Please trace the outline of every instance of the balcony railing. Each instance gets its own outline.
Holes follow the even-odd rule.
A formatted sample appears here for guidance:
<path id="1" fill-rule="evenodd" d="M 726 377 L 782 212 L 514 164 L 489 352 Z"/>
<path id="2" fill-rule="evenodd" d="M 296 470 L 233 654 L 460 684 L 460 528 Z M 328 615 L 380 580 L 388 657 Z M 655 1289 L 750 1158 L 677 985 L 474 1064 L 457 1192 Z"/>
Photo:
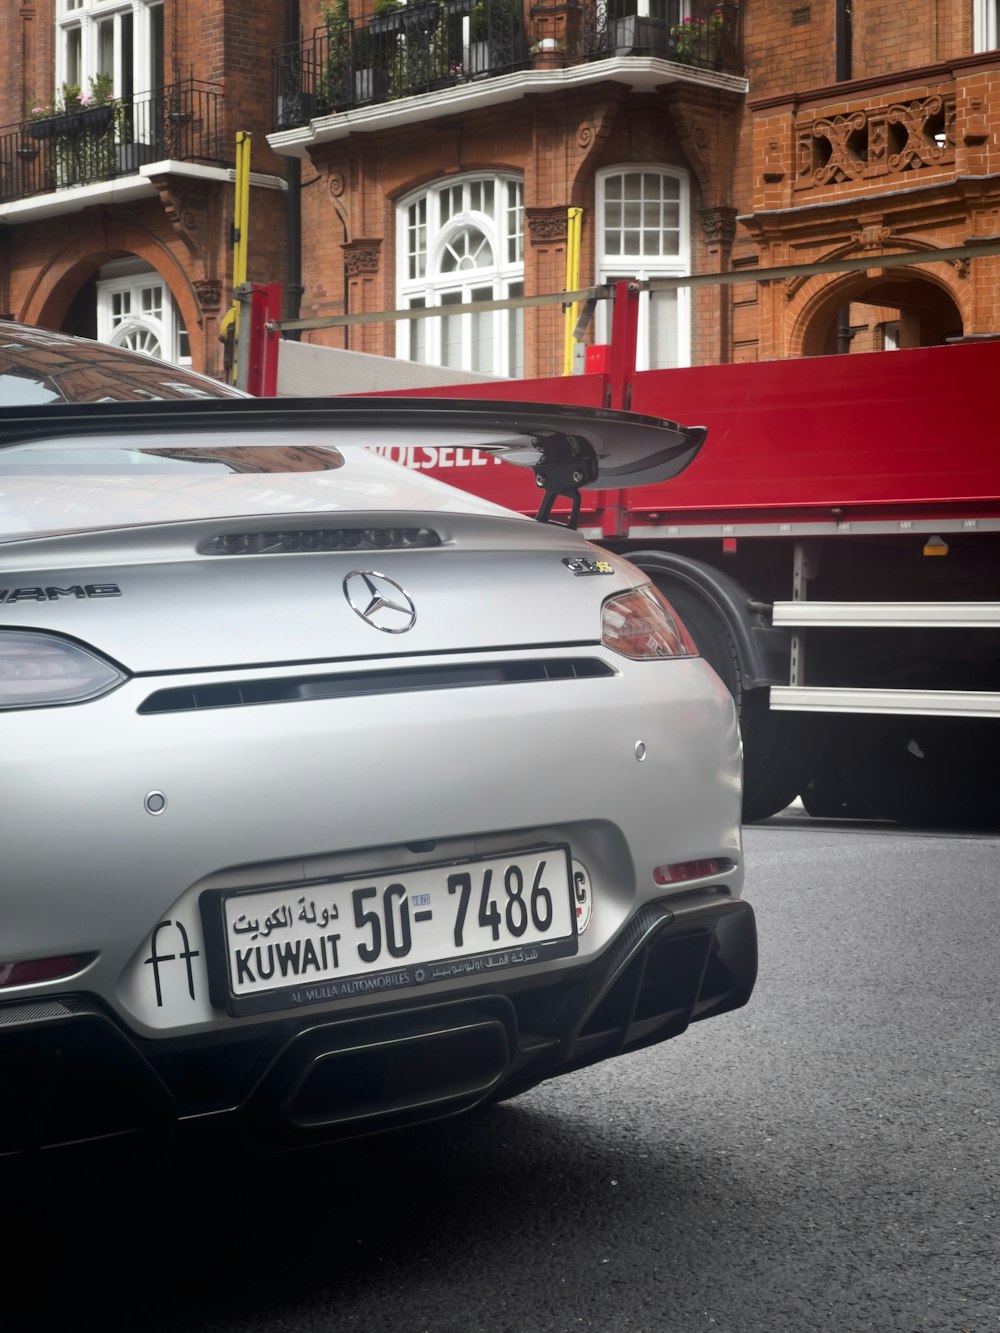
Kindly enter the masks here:
<path id="1" fill-rule="evenodd" d="M 280 130 L 304 124 L 315 116 L 329 114 L 372 102 L 382 102 L 511 71 L 527 63 L 528 57 L 520 0 L 412 0 L 408 5 L 374 14 L 362 22 L 332 14 L 326 26 L 315 29 L 311 38 L 279 48 L 274 58 L 275 122 Z"/>
<path id="2" fill-rule="evenodd" d="M 223 96 L 220 89 L 191 79 L 123 100 L 61 112 L 0 129 L 0 201 L 8 202 L 75 185 L 90 184 L 136 174 L 142 165 L 166 159 L 220 164 L 227 160 L 222 120 Z"/>
<path id="3" fill-rule="evenodd" d="M 619 55 L 655 55 L 700 68 L 742 72 L 741 11 L 736 0 L 647 0 L 648 14 L 636 14 L 643 0 L 555 0 L 536 5 L 528 0 L 411 0 L 407 3 L 354 21 L 334 5 L 324 26 L 316 28 L 310 38 L 278 48 L 274 56 L 275 126 L 283 130 L 307 124 L 311 118 L 509 72 L 536 63 L 546 68 Z M 555 15 L 561 27 L 551 27 Z"/>
<path id="4" fill-rule="evenodd" d="M 634 0 L 595 0 L 586 7 L 584 17 L 583 45 L 590 59 L 619 55 L 653 55 L 700 68 L 733 72 L 742 72 L 741 9 L 736 0 L 719 0 L 719 4 L 704 0 L 651 0 L 646 15 L 624 12 L 635 7 Z"/>

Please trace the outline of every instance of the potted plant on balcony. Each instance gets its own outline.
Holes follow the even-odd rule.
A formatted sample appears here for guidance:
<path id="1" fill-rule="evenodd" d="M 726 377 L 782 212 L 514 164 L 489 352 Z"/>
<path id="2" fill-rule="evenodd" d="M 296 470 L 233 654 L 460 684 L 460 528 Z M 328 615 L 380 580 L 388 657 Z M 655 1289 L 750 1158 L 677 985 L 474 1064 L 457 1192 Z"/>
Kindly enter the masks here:
<path id="1" fill-rule="evenodd" d="M 113 83 L 110 75 L 103 74 L 91 78 L 89 91 L 82 93 L 78 85 L 63 84 L 60 94 L 51 104 L 33 104 L 25 134 L 31 139 L 51 143 L 50 160 L 54 167 L 57 184 L 68 185 L 108 178 L 115 174 L 115 135 L 117 107 L 113 99 Z"/>
<path id="2" fill-rule="evenodd" d="M 347 0 L 334 0 L 322 7 L 322 16 L 326 31 L 326 52 L 315 83 L 311 88 L 307 86 L 304 65 L 300 59 L 289 80 L 289 90 L 282 103 L 284 123 L 289 126 L 304 124 L 316 113 L 324 114 L 335 111 L 353 100 L 349 93 L 350 83 L 351 25 Z"/>
<path id="3" fill-rule="evenodd" d="M 415 0 L 405 5 L 399 11 L 404 31 L 416 35 L 425 35 L 431 33 L 437 26 L 440 14 L 437 0 Z"/>
<path id="4" fill-rule="evenodd" d="M 367 30 L 372 36 L 395 34 L 403 31 L 403 7 L 395 0 L 375 0 L 372 14 L 368 21 Z"/>
<path id="5" fill-rule="evenodd" d="M 350 34 L 350 65 L 353 72 L 353 100 L 361 102 L 382 100 L 388 95 L 390 70 L 394 66 L 398 43 L 397 36 L 403 29 L 399 6 L 395 0 L 375 0 L 375 8 L 366 25 L 355 29 Z"/>
<path id="6" fill-rule="evenodd" d="M 489 19 L 485 0 L 476 0 L 469 11 L 469 45 L 466 71 L 470 76 L 487 72 L 491 65 Z"/>
<path id="7" fill-rule="evenodd" d="M 668 25 L 665 21 L 651 16 L 635 14 L 628 14 L 614 20 L 613 52 L 617 55 L 626 55 L 634 52 L 655 53 L 665 53 L 674 48 L 672 41 L 673 29 L 668 29 Z"/>
<path id="8" fill-rule="evenodd" d="M 721 54 L 722 41 L 726 25 L 726 18 L 720 3 L 706 16 L 689 16 L 670 28 L 670 43 L 673 59 L 680 63 L 713 64 Z"/>
<path id="9" fill-rule="evenodd" d="M 36 104 L 31 107 L 27 135 L 39 141 L 69 135 L 98 134 L 108 129 L 114 121 L 113 88 L 111 75 L 102 74 L 89 79 L 90 88 L 88 92 L 82 92 L 78 84 L 63 84 L 59 95 L 50 103 Z"/>

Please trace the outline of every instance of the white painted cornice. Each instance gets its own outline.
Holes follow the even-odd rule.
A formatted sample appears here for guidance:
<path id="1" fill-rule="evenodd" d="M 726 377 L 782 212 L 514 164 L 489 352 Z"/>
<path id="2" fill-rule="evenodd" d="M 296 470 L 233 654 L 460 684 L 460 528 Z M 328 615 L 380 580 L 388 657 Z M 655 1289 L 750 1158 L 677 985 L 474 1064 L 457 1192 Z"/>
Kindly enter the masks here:
<path id="1" fill-rule="evenodd" d="M 745 77 L 694 68 L 654 56 L 614 57 L 552 70 L 531 69 L 458 84 L 441 90 L 352 109 L 313 119 L 308 125 L 267 135 L 268 144 L 277 154 L 305 159 L 313 147 L 346 139 L 353 133 L 369 133 L 395 129 L 509 103 L 531 95 L 571 91 L 611 81 L 637 92 L 651 92 L 670 84 L 715 89 L 746 96 L 749 82 Z"/>
<path id="2" fill-rule="evenodd" d="M 141 165 L 136 174 L 93 183 L 65 188 L 0 205 L 0 223 L 13 226 L 77 212 L 92 205 L 111 205 L 127 203 L 137 199 L 156 197 L 158 193 L 153 177 L 171 176 L 229 185 L 235 184 L 235 169 L 171 160 Z M 250 182 L 252 187 L 276 190 L 287 190 L 287 183 L 279 177 L 261 173 L 251 173 Z"/>

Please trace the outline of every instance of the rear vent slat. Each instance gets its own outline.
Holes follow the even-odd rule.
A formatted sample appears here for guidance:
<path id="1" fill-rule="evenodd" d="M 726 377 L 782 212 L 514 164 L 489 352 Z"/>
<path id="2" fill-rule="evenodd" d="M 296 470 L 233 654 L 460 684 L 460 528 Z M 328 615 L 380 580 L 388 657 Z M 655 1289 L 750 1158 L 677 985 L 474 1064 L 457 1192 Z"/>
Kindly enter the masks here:
<path id="1" fill-rule="evenodd" d="M 615 675 L 614 669 L 599 658 L 560 658 L 437 666 L 264 679 L 162 689 L 151 694 L 138 708 L 139 714 L 157 714 L 307 700 L 349 698 L 370 695 L 605 677 Z"/>
<path id="2" fill-rule="evenodd" d="M 442 545 L 439 535 L 429 528 L 381 527 L 353 527 L 341 528 L 299 527 L 281 531 L 247 532 L 232 532 L 205 539 L 196 547 L 200 555 L 215 556 L 274 555 L 313 553 L 382 551 L 434 547 Z"/>

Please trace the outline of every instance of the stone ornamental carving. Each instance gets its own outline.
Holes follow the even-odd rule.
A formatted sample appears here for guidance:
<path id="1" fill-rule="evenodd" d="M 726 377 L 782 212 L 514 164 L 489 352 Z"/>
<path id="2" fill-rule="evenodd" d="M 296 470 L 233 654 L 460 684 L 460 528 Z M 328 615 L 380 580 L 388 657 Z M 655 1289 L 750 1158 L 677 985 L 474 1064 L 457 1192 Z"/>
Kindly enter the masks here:
<path id="1" fill-rule="evenodd" d="M 382 243 L 381 239 L 367 239 L 361 238 L 344 243 L 341 247 L 345 256 L 346 269 L 348 277 L 377 273 L 379 269 L 380 254 Z"/>
<path id="2" fill-rule="evenodd" d="M 899 175 L 955 162 L 955 96 L 934 95 L 802 122 L 796 129 L 796 161 L 795 188 L 799 190 L 853 181 Z"/>
<path id="3" fill-rule="evenodd" d="M 201 248 L 200 237 L 203 233 L 202 223 L 207 209 L 207 203 L 203 192 L 194 191 L 182 195 L 175 187 L 177 183 L 174 178 L 165 175 L 153 178 L 153 183 L 159 194 L 161 205 L 174 230 L 192 256 L 197 256 Z"/>
<path id="4" fill-rule="evenodd" d="M 892 238 L 892 230 L 882 224 L 863 225 L 858 231 L 852 233 L 852 240 L 857 248 L 864 250 L 873 250 L 883 248 Z"/>
<path id="5" fill-rule="evenodd" d="M 199 303 L 203 311 L 215 311 L 221 306 L 222 298 L 222 282 L 217 279 L 196 279 L 192 284 L 197 295 Z"/>
<path id="6" fill-rule="evenodd" d="M 706 242 L 710 245 L 720 245 L 727 248 L 731 247 L 735 238 L 737 209 L 725 206 L 716 206 L 699 210 L 699 219 Z"/>
<path id="7" fill-rule="evenodd" d="M 525 213 L 531 244 L 541 244 L 562 241 L 567 239 L 567 208 L 557 207 L 542 207 L 526 208 Z"/>
<path id="8" fill-rule="evenodd" d="M 898 151 L 889 157 L 889 169 L 894 172 L 954 160 L 954 129 L 955 107 L 952 100 L 947 116 L 944 99 L 939 96 L 891 106 L 885 118 L 889 127 L 898 126 L 905 137 Z"/>
<path id="9" fill-rule="evenodd" d="M 811 135 L 815 143 L 815 151 L 810 157 L 812 183 L 818 185 L 857 179 L 865 174 L 868 162 L 867 120 L 863 111 L 850 115 L 818 120 L 811 126 Z M 812 165 L 818 155 L 819 165 Z"/>
<path id="10" fill-rule="evenodd" d="M 576 149 L 586 157 L 591 156 L 607 140 L 620 109 L 616 101 L 593 102 L 588 116 L 577 124 L 573 137 Z"/>

